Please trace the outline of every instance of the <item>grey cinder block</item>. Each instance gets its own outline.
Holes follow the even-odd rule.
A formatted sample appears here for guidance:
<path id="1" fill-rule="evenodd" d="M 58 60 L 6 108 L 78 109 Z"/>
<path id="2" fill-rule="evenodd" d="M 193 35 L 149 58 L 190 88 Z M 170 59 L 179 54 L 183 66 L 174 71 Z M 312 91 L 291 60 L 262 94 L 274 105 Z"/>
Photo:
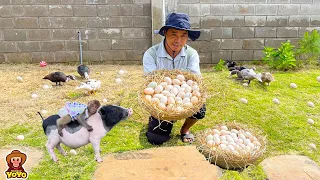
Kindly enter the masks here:
<path id="1" fill-rule="evenodd" d="M 279 8 L 278 15 L 289 15 L 300 14 L 300 5 L 291 4 L 289 5 L 279 5 Z"/>
<path id="2" fill-rule="evenodd" d="M 201 8 L 200 15 L 201 16 L 206 16 L 210 15 L 210 8 L 211 8 L 209 4 L 200 4 L 200 10 Z"/>
<path id="3" fill-rule="evenodd" d="M 79 41 L 77 40 L 67 40 L 69 41 L 65 41 L 65 50 L 68 51 L 78 51 L 80 50 L 79 47 L 80 49 L 79 45 Z M 83 40 L 82 45 L 82 50 L 85 51 L 89 49 L 88 47 L 89 45 L 88 46 L 88 42 L 87 40 Z"/>
<path id="4" fill-rule="evenodd" d="M 60 3 L 60 4 L 64 5 L 79 4 L 86 4 L 86 0 L 61 0 Z"/>
<path id="5" fill-rule="evenodd" d="M 133 17 L 127 16 L 114 16 L 116 17 L 111 17 L 111 27 L 133 27 Z"/>
<path id="6" fill-rule="evenodd" d="M 288 25 L 288 16 L 267 16 L 267 21 L 266 26 L 268 26 L 283 27 Z"/>
<path id="7" fill-rule="evenodd" d="M 53 29 L 52 31 L 52 35 L 54 40 L 71 40 L 76 39 L 78 38 L 78 34 L 77 34 L 76 30 L 72 29 Z"/>
<path id="8" fill-rule="evenodd" d="M 0 18 L 0 27 L 3 28 L 13 28 L 14 26 L 14 22 L 13 18 Z"/>
<path id="9" fill-rule="evenodd" d="M 52 52 L 31 52 L 31 61 L 34 62 L 39 62 L 43 61 L 50 62 L 55 62 L 55 54 Z"/>
<path id="10" fill-rule="evenodd" d="M 100 62 L 101 60 L 100 51 L 83 51 L 83 60 L 89 62 Z"/>
<path id="11" fill-rule="evenodd" d="M 48 52 L 62 51 L 65 50 L 65 45 L 64 41 L 42 41 L 41 43 L 40 41 L 41 51 Z"/>
<path id="12" fill-rule="evenodd" d="M 145 28 L 123 28 L 122 31 L 122 36 L 124 39 L 128 38 L 128 39 L 132 38 L 133 39 L 140 38 L 144 39 L 142 38 L 147 38 L 147 33 Z"/>
<path id="13" fill-rule="evenodd" d="M 84 17 L 66 17 L 64 18 L 63 19 L 63 27 L 67 29 L 76 28 L 86 28 L 87 26 L 87 19 Z"/>
<path id="14" fill-rule="evenodd" d="M 24 7 L 25 12 L 25 16 L 35 17 L 48 16 L 49 12 L 48 6 L 44 5 L 29 5 Z"/>
<path id="15" fill-rule="evenodd" d="M 310 17 L 308 16 L 297 16 L 293 15 L 289 17 L 289 26 L 300 27 L 306 27 L 310 25 Z"/>
<path id="16" fill-rule="evenodd" d="M 232 51 L 232 60 L 238 61 L 237 60 L 241 61 L 245 60 L 244 61 L 248 60 L 252 61 L 250 60 L 254 60 L 253 50 L 239 50 L 235 51 Z"/>
<path id="17" fill-rule="evenodd" d="M 241 39 L 223 39 L 222 38 L 221 43 L 220 49 L 242 49 L 243 44 L 243 40 Z"/>
<path id="18" fill-rule="evenodd" d="M 261 60 L 264 56 L 265 58 L 265 55 L 262 50 L 254 50 L 254 60 Z"/>
<path id="19" fill-rule="evenodd" d="M 38 22 L 38 18 L 36 17 L 18 17 L 20 18 L 15 18 L 14 23 L 14 27 L 18 29 L 32 29 L 37 28 L 39 27 Z"/>
<path id="20" fill-rule="evenodd" d="M 107 4 L 107 0 L 86 0 L 86 4 L 93 4 L 91 5 L 96 4 Z"/>
<path id="21" fill-rule="evenodd" d="M 117 39 L 121 38 L 122 33 L 120 28 L 108 28 L 104 29 L 100 29 L 98 33 L 98 38 L 101 39 L 109 39 L 114 38 L 112 39 Z"/>
<path id="22" fill-rule="evenodd" d="M 277 30 L 277 37 L 285 37 L 294 38 L 298 37 L 298 28 L 296 27 L 278 27 Z"/>
<path id="23" fill-rule="evenodd" d="M 100 16 L 106 16 L 110 15 L 110 6 L 106 5 L 98 5 L 97 8 L 97 15 Z"/>
<path id="24" fill-rule="evenodd" d="M 266 24 L 266 16 L 245 16 L 245 26 L 265 26 Z"/>
<path id="25" fill-rule="evenodd" d="M 17 42 L 17 51 L 20 52 L 36 52 L 40 51 L 40 42 L 36 41 L 19 41 L 21 42 Z"/>
<path id="26" fill-rule="evenodd" d="M 311 16 L 311 20 L 310 24 L 311 26 L 315 26 L 319 27 L 320 25 L 320 16 L 318 15 L 316 16 Z"/>
<path id="27" fill-rule="evenodd" d="M 50 40 L 51 38 L 51 30 L 43 29 L 42 30 L 38 29 L 34 29 L 32 30 L 28 30 L 28 40 L 32 41 L 45 40 Z"/>
<path id="28" fill-rule="evenodd" d="M 133 2 L 133 0 L 108 0 L 108 4 L 115 5 L 128 4 L 132 4 Z"/>
<path id="29" fill-rule="evenodd" d="M 114 16 L 120 16 L 121 14 L 121 6 L 119 5 L 110 5 L 109 15 Z"/>
<path id="30" fill-rule="evenodd" d="M 57 51 L 59 52 L 55 52 L 55 62 L 78 62 L 79 60 L 79 52 L 71 51 Z"/>
<path id="31" fill-rule="evenodd" d="M 232 5 L 226 4 L 228 5 L 222 4 L 213 4 L 209 7 L 211 7 L 211 15 L 232 15 L 233 11 L 234 5 Z"/>
<path id="32" fill-rule="evenodd" d="M 90 40 L 88 41 L 89 45 L 89 50 L 96 51 L 103 50 L 107 50 L 111 49 L 111 40 L 109 39 L 98 39 L 96 40 Z"/>
<path id="33" fill-rule="evenodd" d="M 29 53 L 5 53 L 6 61 L 8 63 L 31 63 L 31 54 Z"/>
<path id="34" fill-rule="evenodd" d="M 12 16 L 17 17 L 21 17 L 25 16 L 25 11 L 23 7 L 25 6 L 22 5 L 15 5 L 10 7 L 12 7 Z"/>
<path id="35" fill-rule="evenodd" d="M 121 15 L 127 16 L 132 15 L 139 16 L 143 15 L 143 5 L 127 4 L 123 4 L 122 6 L 121 4 L 120 12 L 121 10 Z"/>
<path id="36" fill-rule="evenodd" d="M 264 45 L 264 39 L 244 39 L 243 42 L 243 49 L 250 50 L 263 49 Z"/>
<path id="37" fill-rule="evenodd" d="M 212 39 L 219 39 L 219 38 L 223 39 L 232 38 L 233 34 L 232 33 L 233 28 L 229 27 L 215 27 L 211 29 L 211 35 Z"/>
<path id="38" fill-rule="evenodd" d="M 119 49 L 117 50 L 132 50 L 133 48 L 133 40 L 131 39 L 112 39 L 111 42 L 111 49 L 115 50 Z"/>
<path id="39" fill-rule="evenodd" d="M 201 12 L 200 8 L 200 4 L 193 4 L 189 5 L 189 14 L 192 20 L 193 16 L 198 17 L 196 16 L 200 16 L 200 10 Z"/>
<path id="40" fill-rule="evenodd" d="M 282 42 L 286 42 L 286 39 L 281 38 L 277 38 L 277 39 L 272 38 L 270 39 L 265 39 L 265 46 L 276 48 L 278 48 L 281 44 Z"/>
<path id="41" fill-rule="evenodd" d="M 212 57 L 211 53 L 199 53 L 199 57 L 201 65 L 202 64 L 211 64 L 212 62 Z"/>
<path id="42" fill-rule="evenodd" d="M 20 30 L 18 29 L 6 29 L 3 31 L 4 37 L 2 38 L 6 41 L 26 41 L 27 39 L 27 35 L 25 34 L 27 34 L 25 29 Z"/>
<path id="43" fill-rule="evenodd" d="M 278 11 L 278 5 L 268 4 L 259 4 L 255 6 L 255 14 L 258 15 L 276 15 Z"/>
<path id="44" fill-rule="evenodd" d="M 1 5 L 2 5 L 0 9 L 0 17 L 12 17 L 13 16 L 12 7 L 13 6 L 8 6 L 4 5 L 3 7 L 3 4 L 0 4 Z"/>
<path id="45" fill-rule="evenodd" d="M 62 17 L 73 16 L 73 9 L 71 5 L 50 5 L 49 8 L 49 16 L 60 16 Z"/>
<path id="46" fill-rule="evenodd" d="M 74 16 L 85 16 L 83 17 L 97 16 L 97 13 L 96 6 L 92 5 L 85 5 L 79 6 L 75 5 L 77 6 L 73 6 L 73 10 Z"/>
<path id="47" fill-rule="evenodd" d="M 237 26 L 235 27 L 244 26 L 244 16 L 223 16 L 223 19 L 222 26 L 228 26 L 232 27 Z"/>
<path id="48" fill-rule="evenodd" d="M 14 41 L 0 41 L 0 52 L 15 52 L 17 51 L 16 44 Z"/>
<path id="49" fill-rule="evenodd" d="M 319 14 L 320 4 L 303 4 L 301 5 L 301 9 L 300 13 L 303 15 L 317 15 Z M 315 0 L 314 2 L 316 2 Z"/>
<path id="50" fill-rule="evenodd" d="M 200 37 L 197 39 L 200 41 L 210 41 L 211 39 L 211 30 L 209 29 L 202 29 L 201 32 Z"/>
<path id="51" fill-rule="evenodd" d="M 293 4 L 297 3 L 298 4 L 307 4 L 310 3 L 308 4 L 312 3 L 312 0 L 291 0 L 292 5 Z"/>
<path id="52" fill-rule="evenodd" d="M 227 61 L 227 60 L 231 60 L 231 53 L 232 55 L 231 51 L 225 50 L 221 51 L 214 51 L 210 54 L 212 54 L 212 63 L 216 64 L 219 63 L 220 59 Z"/>
<path id="53" fill-rule="evenodd" d="M 201 17 L 201 28 L 203 29 L 207 29 L 211 27 L 220 27 L 222 22 L 222 16 L 207 16 L 205 17 Z"/>
<path id="54" fill-rule="evenodd" d="M 109 50 L 107 51 L 102 51 L 101 54 L 102 61 L 107 61 L 122 60 L 126 60 L 127 58 L 126 53 L 125 51 Z"/>
<path id="55" fill-rule="evenodd" d="M 233 12 L 232 14 L 235 15 L 254 15 L 255 13 L 255 6 L 253 5 L 242 4 L 240 5 L 236 4 L 238 5 L 234 5 Z"/>
<path id="56" fill-rule="evenodd" d="M 265 37 L 263 38 L 270 37 L 276 37 L 276 32 L 277 28 L 275 27 L 256 27 L 255 30 L 255 37 L 261 38 Z"/>
<path id="57" fill-rule="evenodd" d="M 252 27 L 235 27 L 237 28 L 233 28 L 233 37 L 236 38 L 253 38 L 254 36 L 254 28 Z"/>
<path id="58" fill-rule="evenodd" d="M 39 24 L 40 28 L 45 28 L 43 29 L 48 28 L 48 29 L 51 28 L 62 28 L 63 26 L 63 18 L 61 17 L 40 17 L 39 20 Z"/>
<path id="59" fill-rule="evenodd" d="M 136 50 L 147 50 L 150 46 L 151 48 L 151 39 L 134 39 L 133 42 L 133 49 Z"/>
<path id="60" fill-rule="evenodd" d="M 151 17 L 147 16 L 135 16 L 133 19 L 133 26 L 136 27 L 151 27 L 152 21 Z M 192 27 L 194 27 L 193 25 Z"/>
<path id="61" fill-rule="evenodd" d="M 0 63 L 5 63 L 6 61 L 5 62 L 6 57 L 5 59 L 5 53 L 0 53 Z"/>

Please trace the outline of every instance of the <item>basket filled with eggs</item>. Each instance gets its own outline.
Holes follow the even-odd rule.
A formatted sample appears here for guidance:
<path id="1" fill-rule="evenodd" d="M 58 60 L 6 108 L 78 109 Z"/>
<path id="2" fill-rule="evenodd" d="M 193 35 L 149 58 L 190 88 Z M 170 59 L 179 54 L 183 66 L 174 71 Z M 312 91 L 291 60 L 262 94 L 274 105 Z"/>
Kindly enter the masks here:
<path id="1" fill-rule="evenodd" d="M 201 76 L 193 74 L 189 71 L 175 69 L 173 70 L 157 70 L 146 76 L 146 80 L 139 93 L 139 101 L 142 107 L 147 111 L 154 117 L 158 119 L 165 120 L 177 120 L 184 119 L 191 116 L 200 110 L 204 103 L 206 99 L 206 94 L 203 82 Z"/>
<path id="2" fill-rule="evenodd" d="M 223 168 L 228 169 L 242 169 L 248 166 L 254 164 L 262 156 L 266 149 L 266 137 L 261 134 L 261 132 L 249 128 L 235 123 L 229 123 L 226 125 L 219 125 L 213 128 L 206 129 L 200 132 L 196 136 L 196 140 L 197 148 L 207 159 L 211 163 Z"/>

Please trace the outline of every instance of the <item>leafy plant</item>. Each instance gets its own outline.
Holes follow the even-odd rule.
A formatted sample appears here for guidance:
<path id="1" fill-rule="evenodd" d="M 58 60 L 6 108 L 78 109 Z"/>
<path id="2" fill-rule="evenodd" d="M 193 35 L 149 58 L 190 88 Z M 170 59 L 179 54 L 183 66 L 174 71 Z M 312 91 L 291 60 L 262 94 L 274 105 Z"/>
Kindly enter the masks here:
<path id="1" fill-rule="evenodd" d="M 213 70 L 220 71 L 221 71 L 226 68 L 225 65 L 225 61 L 222 59 L 220 59 L 219 63 L 213 67 L 215 69 Z"/>
<path id="2" fill-rule="evenodd" d="M 268 64 L 270 67 L 278 70 L 282 70 L 287 71 L 287 70 L 295 68 L 296 66 L 295 51 L 294 53 L 293 48 L 294 46 L 288 41 L 285 43 L 281 43 L 281 46 L 277 49 L 275 49 L 271 47 L 264 47 L 263 53 L 264 52 L 265 53 L 265 57 L 262 59 L 264 63 Z"/>
<path id="3" fill-rule="evenodd" d="M 318 61 L 320 54 L 320 35 L 317 30 L 313 30 L 310 35 L 309 32 L 305 32 L 304 36 L 299 42 L 299 47 L 297 50 L 297 55 L 306 60 L 308 64 L 312 64 L 314 65 L 318 63 L 317 61 Z"/>

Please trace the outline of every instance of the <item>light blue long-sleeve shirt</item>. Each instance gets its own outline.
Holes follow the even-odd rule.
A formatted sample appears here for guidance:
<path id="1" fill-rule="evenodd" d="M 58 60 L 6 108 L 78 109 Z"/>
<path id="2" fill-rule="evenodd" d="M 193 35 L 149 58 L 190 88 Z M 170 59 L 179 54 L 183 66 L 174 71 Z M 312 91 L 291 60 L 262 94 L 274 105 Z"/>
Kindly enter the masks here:
<path id="1" fill-rule="evenodd" d="M 173 59 L 166 51 L 164 44 L 164 40 L 162 42 L 158 44 L 153 46 L 150 48 L 144 53 L 143 60 L 144 73 L 146 74 L 155 70 L 166 69 L 170 70 L 175 69 L 179 69 L 190 70 L 192 73 L 201 75 L 199 64 L 200 62 L 199 56 L 196 50 L 191 47 L 187 45 L 183 48 L 181 50 L 177 56 Z M 188 54 L 188 51 L 192 51 L 190 52 Z"/>

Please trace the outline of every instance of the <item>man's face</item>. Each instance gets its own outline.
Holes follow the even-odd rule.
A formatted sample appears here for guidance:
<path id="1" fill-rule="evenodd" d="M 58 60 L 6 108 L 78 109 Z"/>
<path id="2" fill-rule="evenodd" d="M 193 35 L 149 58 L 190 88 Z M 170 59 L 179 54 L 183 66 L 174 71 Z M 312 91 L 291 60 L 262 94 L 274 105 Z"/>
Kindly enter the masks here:
<path id="1" fill-rule="evenodd" d="M 188 32 L 185 30 L 179 30 L 170 28 L 166 31 L 165 35 L 167 43 L 167 44 L 171 49 L 173 51 L 179 52 L 182 48 L 187 43 L 188 37 Z"/>

